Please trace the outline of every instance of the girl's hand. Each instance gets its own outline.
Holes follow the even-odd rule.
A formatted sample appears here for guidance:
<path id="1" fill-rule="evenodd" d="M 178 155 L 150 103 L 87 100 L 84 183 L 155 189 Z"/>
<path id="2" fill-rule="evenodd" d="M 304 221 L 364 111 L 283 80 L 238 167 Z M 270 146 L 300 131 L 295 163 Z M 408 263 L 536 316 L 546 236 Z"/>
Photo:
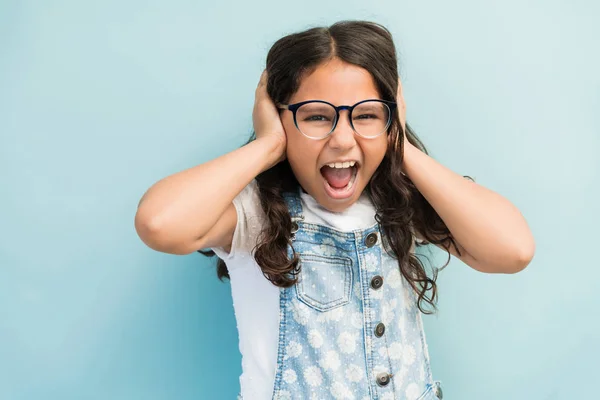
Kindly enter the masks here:
<path id="1" fill-rule="evenodd" d="M 398 78 L 398 89 L 396 98 L 397 106 L 401 122 L 402 129 L 405 134 L 403 139 L 404 143 L 404 148 L 410 144 L 408 141 L 406 134 L 406 107 L 403 96 L 402 91 L 402 84 L 400 78 Z"/>
<path id="2" fill-rule="evenodd" d="M 265 138 L 274 139 L 280 144 L 278 147 L 277 163 L 285 160 L 286 154 L 287 138 L 283 127 L 278 109 L 268 94 L 266 89 L 267 85 L 267 71 L 265 70 L 261 75 L 259 83 L 255 92 L 255 100 L 253 112 L 253 125 L 257 140 Z"/>

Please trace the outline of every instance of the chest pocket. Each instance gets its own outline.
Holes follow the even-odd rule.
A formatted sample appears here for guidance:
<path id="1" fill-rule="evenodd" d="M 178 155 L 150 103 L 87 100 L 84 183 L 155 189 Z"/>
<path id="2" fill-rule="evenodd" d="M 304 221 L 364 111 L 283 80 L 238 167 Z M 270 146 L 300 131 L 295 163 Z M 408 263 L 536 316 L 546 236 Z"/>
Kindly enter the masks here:
<path id="1" fill-rule="evenodd" d="M 352 263 L 351 259 L 346 257 L 318 255 L 314 254 L 303 254 L 299 254 L 301 268 L 298 281 L 296 285 L 296 290 L 298 299 L 310 307 L 319 311 L 328 311 L 340 307 L 349 303 L 351 295 L 351 290 L 353 282 Z"/>

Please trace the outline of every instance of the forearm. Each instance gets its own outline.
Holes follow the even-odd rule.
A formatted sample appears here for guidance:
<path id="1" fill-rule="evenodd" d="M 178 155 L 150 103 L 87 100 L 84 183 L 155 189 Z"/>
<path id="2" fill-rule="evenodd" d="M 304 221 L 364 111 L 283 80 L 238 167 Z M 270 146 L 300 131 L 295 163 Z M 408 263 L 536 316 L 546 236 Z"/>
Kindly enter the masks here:
<path id="1" fill-rule="evenodd" d="M 404 170 L 421 193 L 437 212 L 445 223 L 455 239 L 479 265 L 489 266 L 488 270 L 511 270 L 522 264 L 526 265 L 533 256 L 535 244 L 527 222 L 517 208 L 504 197 L 450 170 L 412 145 L 406 145 L 404 153 Z"/>
<path id="2" fill-rule="evenodd" d="M 164 178 L 153 185 L 141 199 L 136 216 L 136 227 L 166 237 L 175 243 L 180 243 L 201 237 L 211 229 L 239 193 L 260 173 L 269 168 L 277 162 L 276 155 L 281 154 L 280 143 L 273 137 L 264 137 L 212 160 Z"/>

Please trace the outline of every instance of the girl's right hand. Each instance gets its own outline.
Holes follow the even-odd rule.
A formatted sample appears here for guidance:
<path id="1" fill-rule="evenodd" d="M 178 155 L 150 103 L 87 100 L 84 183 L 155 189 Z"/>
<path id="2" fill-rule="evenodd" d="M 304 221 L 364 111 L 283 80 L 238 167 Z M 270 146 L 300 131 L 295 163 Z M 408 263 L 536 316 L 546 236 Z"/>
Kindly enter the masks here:
<path id="1" fill-rule="evenodd" d="M 255 93 L 255 100 L 253 112 L 253 125 L 257 140 L 264 138 L 275 139 L 279 144 L 276 164 L 286 159 L 286 154 L 287 138 L 281 120 L 278 109 L 268 94 L 266 89 L 267 85 L 267 71 L 265 70 L 261 75 L 260 80 Z"/>

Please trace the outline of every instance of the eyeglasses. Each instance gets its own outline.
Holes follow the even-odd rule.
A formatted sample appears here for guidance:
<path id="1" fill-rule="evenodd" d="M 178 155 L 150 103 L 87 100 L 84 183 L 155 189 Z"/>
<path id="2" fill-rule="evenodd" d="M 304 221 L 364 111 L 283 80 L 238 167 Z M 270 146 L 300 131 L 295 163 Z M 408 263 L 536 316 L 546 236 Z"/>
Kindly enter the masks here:
<path id="1" fill-rule="evenodd" d="M 323 139 L 334 131 L 339 119 L 339 111 L 348 110 L 350 124 L 355 133 L 364 138 L 374 138 L 385 132 L 391 124 L 393 112 L 396 108 L 396 103 L 391 101 L 376 99 L 366 99 L 351 106 L 343 105 L 337 107 L 328 102 L 320 100 L 310 100 L 288 105 L 278 104 L 278 108 L 292 111 L 295 126 L 305 136 L 312 139 Z"/>

